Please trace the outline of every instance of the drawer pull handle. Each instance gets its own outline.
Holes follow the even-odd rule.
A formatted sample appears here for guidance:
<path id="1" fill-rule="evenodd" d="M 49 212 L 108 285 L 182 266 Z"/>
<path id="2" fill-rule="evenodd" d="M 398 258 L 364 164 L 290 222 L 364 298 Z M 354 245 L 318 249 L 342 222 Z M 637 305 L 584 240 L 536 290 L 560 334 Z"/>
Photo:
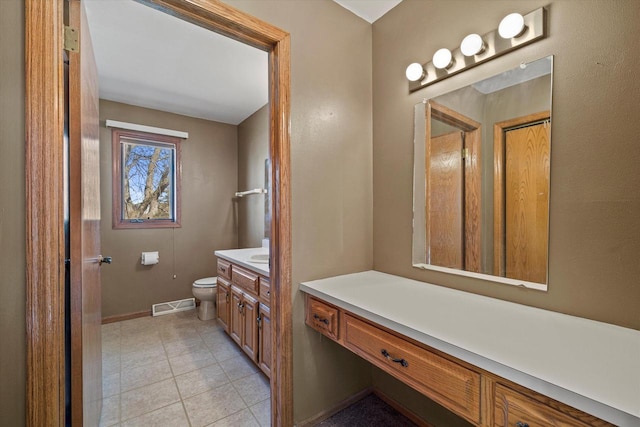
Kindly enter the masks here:
<path id="1" fill-rule="evenodd" d="M 313 315 L 314 319 L 315 319 L 325 324 L 325 325 L 329 325 L 329 320 L 318 315 L 319 314 L 315 314 Z"/>
<path id="2" fill-rule="evenodd" d="M 384 357 L 393 362 L 398 363 L 402 366 L 404 367 L 408 367 L 408 362 L 404 359 L 400 359 L 394 358 L 390 355 L 386 349 L 381 349 L 381 353 Z M 521 426 L 524 427 L 526 426 Z"/>
<path id="3" fill-rule="evenodd" d="M 523 422 L 519 421 L 516 422 L 516 427 L 529 427 L 528 423 Z"/>
<path id="4" fill-rule="evenodd" d="M 220 269 L 223 273 L 226 272 L 226 268 L 220 267 Z"/>

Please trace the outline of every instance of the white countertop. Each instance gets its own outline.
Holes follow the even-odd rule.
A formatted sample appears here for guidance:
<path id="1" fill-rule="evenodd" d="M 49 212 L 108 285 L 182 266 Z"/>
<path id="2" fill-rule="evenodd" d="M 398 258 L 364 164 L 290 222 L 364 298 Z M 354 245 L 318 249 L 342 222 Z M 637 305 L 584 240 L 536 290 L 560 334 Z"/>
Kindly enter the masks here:
<path id="1" fill-rule="evenodd" d="M 251 257 L 254 255 L 269 255 L 269 248 L 258 247 L 260 248 L 246 248 L 240 249 L 218 250 L 213 253 L 218 257 L 242 266 L 259 274 L 269 277 L 270 274 L 268 262 L 261 262 L 251 261 Z"/>
<path id="2" fill-rule="evenodd" d="M 363 272 L 302 283 L 301 290 L 481 368 L 620 426 L 640 426 L 640 331 L 504 301 L 374 271 Z"/>

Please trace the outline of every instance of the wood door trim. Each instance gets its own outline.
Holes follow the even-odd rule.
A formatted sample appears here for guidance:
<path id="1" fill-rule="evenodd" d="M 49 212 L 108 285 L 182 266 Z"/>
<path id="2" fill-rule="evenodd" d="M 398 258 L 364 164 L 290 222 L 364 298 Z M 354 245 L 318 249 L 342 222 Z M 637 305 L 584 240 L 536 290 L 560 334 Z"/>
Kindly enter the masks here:
<path id="1" fill-rule="evenodd" d="M 63 24 L 63 0 L 50 1 L 25 0 L 26 116 L 26 250 L 27 266 L 26 279 L 27 301 L 27 426 L 64 425 L 64 246 L 63 223 L 63 131 L 64 109 L 62 28 Z M 209 0 L 141 0 L 141 2 L 195 24 L 269 52 L 270 70 L 270 156 L 272 160 L 272 227 L 271 244 L 272 262 L 270 278 L 273 290 L 271 309 L 273 326 L 273 354 L 271 384 L 272 426 L 293 426 L 291 259 L 290 115 L 290 34 L 221 2 Z"/>
<path id="2" fill-rule="evenodd" d="M 425 166 L 426 193 L 425 198 L 425 236 L 426 247 L 429 252 L 426 258 L 430 265 L 430 229 L 429 225 L 431 220 L 430 207 L 431 203 L 430 178 L 431 168 L 429 160 L 431 149 L 431 119 L 434 118 L 444 123 L 462 130 L 465 135 L 464 148 L 468 148 L 468 154 L 470 158 L 469 167 L 465 167 L 464 216 L 464 254 L 465 270 L 470 271 L 480 272 L 481 240 L 481 187 L 482 183 L 481 164 L 481 123 L 474 120 L 433 100 L 428 100 L 425 110 L 426 135 Z M 473 264 L 467 267 L 467 262 L 473 260 Z"/>
<path id="3" fill-rule="evenodd" d="M 65 376 L 64 357 L 64 291 L 63 166 L 64 101 L 62 37 L 63 29 L 63 1 L 25 0 L 25 74 L 26 79 L 25 116 L 26 168 L 26 319 L 27 341 L 26 420 L 27 426 L 64 425 Z"/>
<path id="4" fill-rule="evenodd" d="M 503 190 L 505 177 L 504 161 L 506 138 L 505 133 L 508 129 L 551 118 L 550 117 L 550 111 L 547 110 L 519 117 L 495 123 L 494 128 L 494 188 L 493 192 L 494 200 L 494 262 L 493 275 L 505 277 L 505 263 L 504 259 L 505 243 L 505 216 L 504 211 L 505 195 Z"/>

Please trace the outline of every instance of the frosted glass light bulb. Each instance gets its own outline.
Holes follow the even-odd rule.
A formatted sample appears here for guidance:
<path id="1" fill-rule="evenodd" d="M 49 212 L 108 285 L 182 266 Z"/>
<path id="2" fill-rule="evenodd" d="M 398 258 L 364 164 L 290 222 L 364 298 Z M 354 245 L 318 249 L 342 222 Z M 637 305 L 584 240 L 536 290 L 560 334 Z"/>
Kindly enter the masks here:
<path id="1" fill-rule="evenodd" d="M 413 82 L 416 81 L 421 80 L 425 77 L 425 72 L 421 64 L 417 63 L 411 63 L 406 69 L 406 76 L 408 80 Z"/>
<path id="2" fill-rule="evenodd" d="M 436 68 L 441 69 L 445 69 L 449 67 L 452 63 L 452 55 L 451 51 L 445 48 L 442 48 L 435 52 L 432 59 L 433 64 Z"/>
<path id="3" fill-rule="evenodd" d="M 524 18 L 521 14 L 517 13 L 511 13 L 503 18 L 498 27 L 498 32 L 501 37 L 505 39 L 509 39 L 514 38 L 519 36 L 523 33 L 525 29 Z"/>
<path id="4" fill-rule="evenodd" d="M 481 36 L 477 34 L 469 34 L 461 41 L 460 49 L 464 56 L 473 56 L 478 54 L 485 50 L 485 44 Z"/>

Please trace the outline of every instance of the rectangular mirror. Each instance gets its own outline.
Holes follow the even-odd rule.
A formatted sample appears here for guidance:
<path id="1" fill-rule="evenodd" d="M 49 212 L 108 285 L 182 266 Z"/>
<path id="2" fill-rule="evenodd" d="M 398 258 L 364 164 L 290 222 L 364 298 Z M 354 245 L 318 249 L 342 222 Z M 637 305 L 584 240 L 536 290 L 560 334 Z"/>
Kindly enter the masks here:
<path id="1" fill-rule="evenodd" d="M 475 83 L 416 105 L 414 113 L 414 200 L 413 267 L 431 269 L 542 290 L 547 290 L 548 263 L 551 109 L 553 56 L 549 56 Z"/>

